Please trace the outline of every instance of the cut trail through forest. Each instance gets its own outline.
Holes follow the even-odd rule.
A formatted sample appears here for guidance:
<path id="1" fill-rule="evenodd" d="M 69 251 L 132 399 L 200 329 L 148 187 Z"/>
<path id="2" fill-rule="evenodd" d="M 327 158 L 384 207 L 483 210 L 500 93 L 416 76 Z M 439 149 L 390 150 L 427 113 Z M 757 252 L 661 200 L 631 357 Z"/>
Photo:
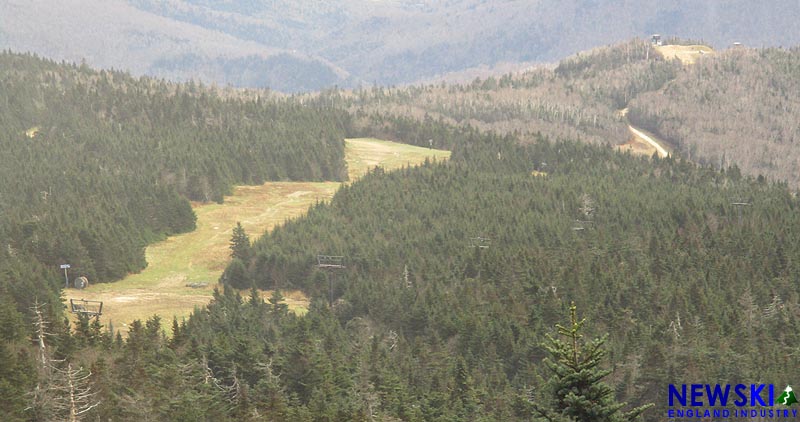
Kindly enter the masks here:
<path id="1" fill-rule="evenodd" d="M 658 156 L 663 158 L 670 154 L 665 147 L 666 143 L 657 139 L 652 135 L 647 133 L 640 129 L 636 128 L 628 123 L 628 129 L 631 135 L 627 142 L 616 146 L 619 151 L 628 151 L 634 154 L 652 156 L 653 153 L 658 153 Z M 617 111 L 619 118 L 627 119 L 628 108 Z"/>
<path id="2" fill-rule="evenodd" d="M 636 139 L 649 145 L 654 151 L 658 153 L 658 156 L 663 158 L 669 155 L 668 151 L 658 142 L 649 135 L 641 130 L 629 125 L 628 127 L 629 131 L 633 134 Z"/>
<path id="3" fill-rule="evenodd" d="M 659 157 L 663 158 L 669 155 L 669 152 L 664 146 L 668 144 L 662 140 L 658 140 L 655 136 L 644 131 L 629 124 L 628 129 L 632 136 L 626 143 L 616 146 L 620 151 L 629 151 L 635 154 L 651 155 L 656 152 Z M 695 62 L 704 56 L 714 54 L 714 50 L 707 46 L 701 45 L 664 45 L 655 47 L 657 52 L 666 60 L 679 60 L 683 65 L 688 66 L 695 64 Z M 627 118 L 628 108 L 617 111 L 620 118 Z"/>
<path id="4" fill-rule="evenodd" d="M 300 217 L 313 203 L 331 198 L 341 184 L 337 182 L 268 182 L 259 186 L 237 186 L 232 196 L 225 198 L 224 204 L 192 204 L 197 217 L 197 228 L 192 232 L 174 236 L 146 248 L 148 267 L 138 274 L 132 274 L 117 282 L 94 284 L 84 290 L 64 289 L 65 299 L 104 301 L 102 323 L 126 334 L 130 323 L 135 319 L 144 320 L 158 314 L 167 328 L 173 316 L 180 318 L 186 317 L 197 307 L 203 306 L 210 301 L 218 280 L 229 260 L 229 243 L 235 222 L 240 222 L 252 239 L 289 219 Z M 354 180 L 376 166 L 389 170 L 423 162 L 427 158 L 448 159 L 450 152 L 367 138 L 346 140 L 346 158 L 350 181 Z M 282 292 L 290 309 L 298 313 L 305 313 L 309 299 L 300 291 Z M 269 297 L 271 291 L 263 291 L 262 296 Z"/>

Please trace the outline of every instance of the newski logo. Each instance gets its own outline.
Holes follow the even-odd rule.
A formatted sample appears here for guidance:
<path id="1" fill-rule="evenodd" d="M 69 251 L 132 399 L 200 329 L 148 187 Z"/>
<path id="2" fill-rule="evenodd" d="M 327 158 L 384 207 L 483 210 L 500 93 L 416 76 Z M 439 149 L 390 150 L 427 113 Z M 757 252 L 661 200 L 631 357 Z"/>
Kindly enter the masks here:
<path id="1" fill-rule="evenodd" d="M 702 407 L 727 407 L 732 389 L 737 399 L 733 401 L 733 405 L 738 407 L 759 405 L 765 407 L 770 406 L 774 406 L 774 386 L 771 384 L 752 384 L 748 386 L 744 384 L 738 384 L 732 388 L 730 384 L 725 385 L 724 387 L 718 384 L 714 385 L 704 384 L 690 384 L 687 395 L 687 384 L 682 384 L 680 392 L 673 384 L 669 384 L 669 406 L 675 406 L 676 399 L 681 406 Z M 765 389 L 768 394 L 766 402 L 762 396 Z M 707 397 L 707 401 L 703 399 Z"/>
<path id="2" fill-rule="evenodd" d="M 683 384 L 678 386 L 669 384 L 669 408 L 667 414 L 667 418 L 779 418 L 798 417 L 798 409 L 775 408 L 776 406 L 789 407 L 798 402 L 791 386 L 787 385 L 781 394 L 776 398 L 774 384 L 738 384 L 734 385 L 706 384 Z"/>

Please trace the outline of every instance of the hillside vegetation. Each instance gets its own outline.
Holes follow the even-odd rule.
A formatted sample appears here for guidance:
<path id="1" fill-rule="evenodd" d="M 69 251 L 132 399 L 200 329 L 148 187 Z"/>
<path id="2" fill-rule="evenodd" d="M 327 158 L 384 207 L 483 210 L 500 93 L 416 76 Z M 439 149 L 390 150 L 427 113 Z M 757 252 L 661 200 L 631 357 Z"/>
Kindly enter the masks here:
<path id="1" fill-rule="evenodd" d="M 585 338 L 603 337 L 610 353 L 592 364 L 609 370 L 606 402 L 627 401 L 626 410 L 656 402 L 643 418 L 656 421 L 666 415 L 665 385 L 680 382 L 789 384 L 800 377 L 794 362 L 800 340 L 792 325 L 800 316 L 800 296 L 797 292 L 800 203 L 789 187 L 734 164 L 753 150 L 730 148 L 731 158 L 700 150 L 701 141 L 721 135 L 769 150 L 746 136 L 769 136 L 778 143 L 795 140 L 793 91 L 797 70 L 794 50 L 732 50 L 702 57 L 692 66 L 664 58 L 640 39 L 565 59 L 557 67 L 463 84 L 328 92 L 281 99 L 255 93 L 174 84 L 4 53 L 0 95 L 0 145 L 10 153 L 1 156 L 0 295 L 0 420 L 51 420 L 66 417 L 66 384 L 93 391 L 76 403 L 88 420 L 299 420 L 520 421 L 533 419 L 542 405 L 556 412 L 582 404 L 558 401 L 559 376 L 549 379 L 554 357 L 548 337 L 575 305 L 587 318 Z M 143 267 L 143 245 L 197 225 L 188 200 L 220 201 L 235 183 L 260 183 L 269 179 L 346 180 L 343 136 L 381 136 L 454 151 L 449 159 L 389 173 L 380 167 L 338 191 L 330 201 L 315 203 L 304 217 L 286 222 L 251 244 L 234 242 L 236 257 L 223 273 L 223 289 L 212 292 L 212 302 L 182 321 L 173 319 L 169 339 L 159 316 L 131 323 L 127 339 L 84 317 L 68 328 L 58 296 L 58 263 L 73 262 L 73 270 L 104 281 Z M 627 138 L 627 119 L 671 141 L 680 157 L 633 157 L 610 146 Z M 279 289 L 300 289 L 312 300 L 304 317 L 289 313 Z M 342 255 L 346 268 L 329 275 L 317 268 L 316 254 Z M 741 91 L 746 80 L 765 100 Z M 258 289 L 275 291 L 265 303 Z M 237 289 L 253 289 L 242 299 Z"/>
<path id="2" fill-rule="evenodd" d="M 144 246 L 167 235 L 195 229 L 195 219 L 189 201 L 221 201 L 234 184 L 260 184 L 267 180 L 346 180 L 343 143 L 346 115 L 274 99 L 240 99 L 225 97 L 199 85 L 177 85 L 145 78 L 137 79 L 121 72 L 95 71 L 83 66 L 59 64 L 25 55 L 2 53 L 0 63 L 0 199 L 0 306 L 12 315 L 28 314 L 35 299 L 50 304 L 53 323 L 60 323 L 59 286 L 65 285 L 59 264 L 71 264 L 70 277 L 87 276 L 91 283 L 112 281 L 145 268 Z"/>
<path id="3" fill-rule="evenodd" d="M 352 91 L 335 91 L 321 94 L 340 102 L 352 112 L 357 126 L 378 127 L 388 121 L 403 121 L 410 139 L 414 139 L 416 122 L 442 122 L 450 125 L 517 135 L 525 142 L 540 133 L 553 139 L 577 139 L 591 143 L 620 145 L 633 138 L 627 128 L 628 123 L 651 132 L 666 142 L 667 150 L 688 159 L 720 168 L 735 165 L 747 174 L 788 182 L 793 187 L 800 187 L 797 150 L 793 145 L 800 136 L 796 122 L 800 117 L 797 97 L 793 97 L 798 79 L 798 49 L 756 49 L 741 47 L 714 52 L 691 41 L 670 39 L 677 44 L 654 48 L 648 41 L 635 40 L 586 52 L 564 59 L 555 68 L 539 68 L 520 73 L 475 80 L 467 84 L 432 84 L 398 88 L 376 88 Z"/>
<path id="4" fill-rule="evenodd" d="M 629 116 L 632 121 L 670 140 L 682 155 L 699 162 L 720 165 L 736 164 L 746 173 L 787 181 L 794 187 L 800 186 L 800 175 L 797 170 L 800 159 L 800 150 L 796 145 L 800 140 L 800 127 L 797 123 L 800 113 L 800 101 L 796 94 L 800 89 L 800 49 L 764 49 L 758 50 L 741 48 L 731 50 L 700 60 L 683 71 L 661 92 L 642 95 L 631 102 Z"/>
<path id="5" fill-rule="evenodd" d="M 148 415 L 154 418 L 241 420 L 265 418 L 280 420 L 531 420 L 533 403 L 547 403 L 542 342 L 573 300 L 590 321 L 588 337 L 608 332 L 614 396 L 635 406 L 661 396 L 665 385 L 676 380 L 711 379 L 724 384 L 759 379 L 786 384 L 800 375 L 789 362 L 798 342 L 795 331 L 786 329 L 800 314 L 800 306 L 792 282 L 800 272 L 791 257 L 799 253 L 795 233 L 800 227 L 797 200 L 783 187 L 744 177 L 734 168 L 722 172 L 671 159 L 639 159 L 615 153 L 611 148 L 542 140 L 522 148 L 515 139 L 473 134 L 456 146 L 450 161 L 394 172 L 376 171 L 338 192 L 330 203 L 316 205 L 307 216 L 284 225 L 255 242 L 253 257 L 246 264 L 247 275 L 258 287 L 295 286 L 312 294 L 312 304 L 304 318 L 287 313 L 278 294 L 265 303 L 255 294 L 243 300 L 231 288 L 215 294 L 213 302 L 184 322 L 173 322 L 174 338 L 165 339 L 159 319 L 134 323 L 125 342 L 86 322 L 56 350 L 94 372 L 91 384 L 100 402 L 90 415 L 128 421 Z M 316 251 L 345 255 L 347 268 L 334 278 L 333 307 L 327 307 L 327 278 L 314 269 Z M 745 199 L 754 203 L 740 217 L 730 197 Z M 657 420 L 663 413 L 664 400 L 644 417 Z M 548 163 L 547 177 L 530 175 L 543 161 Z M 491 238 L 487 248 L 476 247 L 473 237 Z M 25 360 L 8 370 L 19 375 Z M 33 386 L 30 380 L 20 383 L 20 390 Z"/>
<path id="6" fill-rule="evenodd" d="M 335 277 L 333 309 L 312 308 L 310 332 L 320 334 L 325 347 L 308 360 L 321 364 L 309 372 L 309 380 L 344 364 L 350 376 L 333 371 L 332 379 L 351 379 L 341 391 L 374 391 L 381 416 L 412 420 L 528 420 L 516 396 L 529 387 L 541 388 L 543 335 L 562 317 L 570 300 L 583 308 L 597 333 L 610 332 L 616 396 L 637 406 L 662 396 L 665 385 L 675 380 L 711 379 L 724 384 L 762 378 L 779 384 L 798 375 L 773 356 L 788 356 L 796 349 L 795 333 L 780 328 L 800 315 L 798 297 L 791 285 L 799 270 L 790 258 L 798 246 L 793 234 L 800 226 L 796 211 L 799 204 L 784 187 L 742 177 L 736 168 L 721 172 L 680 161 L 632 159 L 603 148 L 542 141 L 522 149 L 505 139 L 474 137 L 455 149 L 451 161 L 396 173 L 377 172 L 337 194 L 330 205 L 315 206 L 305 218 L 289 223 L 257 241 L 249 271 L 256 285 L 288 284 L 305 289 L 321 300 L 327 295 L 325 276 L 313 269 L 313 250 L 333 251 L 346 257 L 348 269 Z M 307 383 L 285 385 L 311 406 L 324 399 L 329 410 L 342 400 L 321 392 L 329 391 L 323 374 L 319 391 Z M 754 203 L 740 217 L 731 197 Z M 543 161 L 549 165 L 547 177 L 530 176 Z M 487 249 L 477 248 L 472 237 L 490 237 Z M 666 402 L 661 400 L 649 418 L 658 419 Z M 266 354 L 279 363 L 281 351 Z M 282 367 L 294 375 L 297 368 Z"/>
<path id="7" fill-rule="evenodd" d="M 540 133 L 556 139 L 576 139 L 599 144 L 624 142 L 628 136 L 627 122 L 619 111 L 639 94 L 660 89 L 681 71 L 681 65 L 675 61 L 666 61 L 648 41 L 637 39 L 618 45 L 596 49 L 564 59 L 555 67 L 533 69 L 523 73 L 478 79 L 466 84 L 432 84 L 399 88 L 378 88 L 332 93 L 356 116 L 369 127 L 379 126 L 383 120 L 399 117 L 416 121 L 441 120 L 448 124 L 505 134 L 518 133 L 524 138 L 536 139 L 535 133 Z"/>
<path id="8" fill-rule="evenodd" d="M 120 281 L 92 285 L 86 289 L 70 289 L 63 292 L 67 298 L 104 301 L 104 308 L 100 322 L 126 336 L 130 325 L 135 319 L 144 320 L 157 314 L 167 321 L 174 316 L 181 318 L 188 316 L 197 306 L 205 306 L 212 299 L 212 291 L 220 286 L 217 282 L 231 259 L 231 230 L 240 224 L 247 233 L 261 234 L 288 220 L 302 216 L 311 205 L 331 199 L 341 182 L 314 182 L 282 181 L 253 186 L 236 186 L 232 196 L 226 196 L 224 204 L 198 204 L 193 208 L 197 217 L 196 230 L 176 235 L 147 247 L 146 254 L 148 267 L 138 273 L 129 275 Z M 391 170 L 423 162 L 427 158 L 446 159 L 450 152 L 370 139 L 346 139 L 346 159 L 350 180 L 357 179 L 376 166 Z M 300 314 L 304 313 L 310 303 L 301 291 L 282 292 L 292 298 L 286 302 L 291 310 Z M 230 283 L 246 290 L 251 285 L 246 279 Z M 262 290 L 261 294 L 269 296 L 270 292 Z"/>

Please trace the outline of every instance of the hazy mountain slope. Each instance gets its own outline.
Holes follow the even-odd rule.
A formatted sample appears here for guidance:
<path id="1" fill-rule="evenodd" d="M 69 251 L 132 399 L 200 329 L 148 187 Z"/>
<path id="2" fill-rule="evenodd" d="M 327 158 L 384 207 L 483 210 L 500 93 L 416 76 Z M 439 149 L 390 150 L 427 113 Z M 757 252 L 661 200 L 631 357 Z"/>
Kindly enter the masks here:
<path id="1" fill-rule="evenodd" d="M 661 91 L 644 94 L 631 101 L 629 118 L 634 122 L 658 133 L 672 142 L 680 153 L 696 161 L 718 165 L 735 164 L 748 174 L 768 176 L 772 179 L 788 181 L 794 187 L 800 186 L 800 176 L 797 172 L 800 156 L 797 144 L 800 140 L 800 102 L 796 94 L 800 89 L 800 49 L 742 49 L 729 50 L 703 59 L 682 71 Z"/>
<path id="2" fill-rule="evenodd" d="M 505 134 L 512 133 L 528 134 L 539 133 L 553 139 L 580 139 L 586 142 L 620 144 L 629 139 L 628 123 L 651 131 L 670 146 L 671 151 L 698 163 L 724 167 L 734 164 L 746 174 L 789 182 L 792 187 L 800 186 L 797 170 L 800 154 L 796 144 L 800 138 L 800 103 L 794 94 L 799 90 L 800 48 L 731 48 L 695 55 L 695 64 L 688 65 L 676 60 L 666 60 L 648 41 L 634 40 L 629 42 L 580 53 L 563 60 L 555 67 L 541 67 L 525 72 L 475 80 L 460 84 L 432 84 L 394 88 L 377 88 L 338 92 L 338 97 L 359 119 L 360 124 L 369 126 L 394 119 L 441 120 L 452 125 L 470 126 Z M 625 119 L 623 109 L 630 110 Z"/>
<path id="3" fill-rule="evenodd" d="M 406 118 L 423 119 L 427 116 L 435 120 L 442 119 L 450 124 L 471 126 L 500 133 L 540 133 L 552 139 L 580 139 L 588 142 L 617 144 L 628 140 L 627 120 L 619 113 L 631 99 L 644 92 L 657 90 L 674 78 L 681 69 L 681 63 L 663 60 L 648 41 L 638 39 L 609 47 L 599 48 L 564 59 L 556 67 L 541 67 L 520 73 L 474 80 L 469 83 L 443 85 L 435 84 L 397 88 L 374 88 L 341 93 L 341 99 L 355 116 L 369 116 L 361 120 L 375 120 L 390 116 L 402 116 Z"/>
<path id="4" fill-rule="evenodd" d="M 316 89 L 342 82 L 346 77 L 346 73 L 321 60 L 238 38 L 222 32 L 175 20 L 137 9 L 119 0 L 24 1 L 0 1 L 0 46 L 20 51 L 31 51 L 50 58 L 75 62 L 85 61 L 95 67 L 125 69 L 137 74 L 146 74 L 177 80 L 196 79 L 240 86 L 269 86 L 279 90 Z"/>
<path id="5" fill-rule="evenodd" d="M 683 1 L 666 5 L 655 1 L 645 1 L 634 4 L 605 1 L 487 1 L 464 0 L 447 2 L 339 0 L 324 3 L 275 1 L 267 2 L 228 2 L 201 0 L 166 2 L 150 0 L 133 0 L 137 7 L 274 46 L 296 49 L 325 57 L 366 81 L 384 83 L 408 82 L 450 71 L 509 61 L 549 61 L 598 45 L 653 32 L 675 33 L 724 45 L 743 40 L 756 44 L 773 44 L 790 41 L 792 20 L 800 11 L 796 3 L 787 1 L 761 5 L 740 1 L 728 2 L 712 1 L 698 7 L 696 2 Z"/>
<path id="6" fill-rule="evenodd" d="M 76 59 L 84 57 L 95 66 L 112 66 L 174 78 L 198 77 L 211 81 L 289 90 L 305 90 L 338 84 L 342 86 L 369 83 L 390 84 L 411 82 L 469 68 L 511 62 L 552 61 L 589 48 L 655 32 L 701 39 L 721 47 L 738 40 L 750 45 L 786 45 L 800 42 L 800 33 L 792 29 L 800 13 L 800 4 L 791 0 L 756 3 L 742 0 L 694 2 L 686 0 L 666 3 L 649 0 L 634 2 L 613 2 L 609 0 L 577 0 L 481 1 L 477 0 L 380 2 L 365 0 L 300 1 L 144 0 L 86 0 L 59 2 L 1 0 L 0 46 L 35 51 L 50 57 Z M 253 77 L 241 77 L 239 60 L 252 55 L 260 59 L 248 61 L 246 74 Z M 267 55 L 281 50 L 289 54 L 269 62 Z"/>

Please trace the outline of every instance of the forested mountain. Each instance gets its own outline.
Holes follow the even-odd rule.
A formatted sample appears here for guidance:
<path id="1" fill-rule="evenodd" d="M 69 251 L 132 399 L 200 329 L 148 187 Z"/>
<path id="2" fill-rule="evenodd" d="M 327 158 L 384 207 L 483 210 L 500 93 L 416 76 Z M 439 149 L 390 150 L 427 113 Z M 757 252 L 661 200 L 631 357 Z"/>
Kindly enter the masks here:
<path id="1" fill-rule="evenodd" d="M 391 1 L 353 0 L 318 1 L 314 0 L 227 1 L 223 0 L 4 0 L 0 4 L 0 46 L 78 62 L 83 58 L 92 66 L 121 68 L 133 72 L 183 80 L 200 77 L 203 81 L 291 91 L 317 90 L 333 86 L 383 85 L 414 82 L 472 68 L 523 67 L 525 63 L 550 62 L 587 49 L 653 33 L 673 34 L 706 41 L 719 49 L 737 41 L 756 46 L 792 45 L 800 42 L 795 23 L 800 15 L 800 8 L 795 0 L 756 2 L 744 0 L 662 1 L 649 0 L 632 3 L 606 0 L 462 0 L 440 1 L 413 0 Z"/>
<path id="2" fill-rule="evenodd" d="M 539 142 L 523 149 L 502 139 L 471 137 L 454 150 L 451 162 L 386 175 L 379 171 L 337 194 L 330 205 L 316 207 L 304 218 L 257 240 L 248 278 L 259 287 L 294 284 L 325 298 L 328 293 L 325 275 L 314 269 L 315 252 L 345 255 L 348 269 L 334 277 L 334 318 L 348 335 L 344 343 L 394 345 L 384 352 L 386 365 L 371 380 L 378 391 L 390 384 L 402 401 L 381 395 L 384 412 L 408 420 L 415 410 L 439 412 L 444 421 L 475 414 L 494 420 L 524 419 L 513 403 L 515 395 L 529 386 L 540 387 L 543 335 L 562 318 L 570 300 L 586 311 L 596 333 L 608 332 L 617 396 L 636 405 L 656 400 L 657 409 L 648 419 L 664 416 L 664 387 L 675 380 L 707 380 L 733 384 L 751 379 L 787 382 L 798 375 L 773 357 L 794 354 L 797 332 L 780 328 L 800 316 L 793 284 L 799 273 L 791 258 L 798 245 L 793 235 L 798 228 L 797 200 L 785 187 L 742 176 L 736 167 L 723 171 L 695 166 L 684 160 L 638 160 L 613 153 L 611 149 L 578 144 Z M 442 390 L 454 392 L 462 369 L 470 383 L 460 400 L 440 396 Z M 743 201 L 753 204 L 744 211 L 731 203 Z M 532 176 L 547 163 L 547 177 Z M 491 238 L 480 248 L 473 237 Z M 360 365 L 374 365 L 372 356 Z"/>
<path id="3" fill-rule="evenodd" d="M 0 62 L 0 188 L 0 314 L 11 321 L 28 314 L 34 301 L 48 304 L 53 333 L 64 329 L 58 289 L 65 283 L 58 265 L 71 264 L 71 276 L 87 276 L 92 283 L 112 281 L 145 267 L 144 246 L 170 234 L 194 229 L 196 220 L 188 201 L 221 201 L 234 184 L 261 183 L 266 180 L 341 180 L 346 177 L 343 140 L 347 115 L 279 99 L 242 96 L 234 92 L 217 92 L 196 84 L 179 85 L 146 78 L 136 79 L 122 72 L 94 71 L 85 66 L 60 64 L 25 55 L 1 53 Z"/>
<path id="4" fill-rule="evenodd" d="M 3 199 L 2 208 L 11 242 L 5 242 L 8 250 L 29 250 L 52 264 L 67 257 L 80 262 L 86 247 L 112 254 L 115 246 L 135 249 L 136 265 L 118 259 L 101 265 L 100 280 L 115 278 L 143 265 L 141 251 L 144 242 L 170 232 L 192 229 L 194 222 L 187 200 L 219 202 L 235 183 L 259 184 L 266 180 L 342 180 L 346 175 L 342 156 L 345 116 L 275 99 L 242 100 L 226 98 L 198 85 L 175 85 L 148 79 L 134 79 L 120 72 L 96 72 L 85 67 L 62 65 L 12 53 L 0 56 L 1 93 L 0 138 L 4 151 L 0 173 Z M 73 235 L 57 241 L 76 249 L 73 254 L 51 244 L 57 238 L 38 238 L 56 228 Z M 139 228 L 139 233 L 129 241 L 112 242 L 110 232 Z M 95 226 L 82 241 L 77 238 L 90 220 Z M 92 262 L 101 258 L 92 252 Z"/>
<path id="5" fill-rule="evenodd" d="M 732 49 L 702 60 L 681 72 L 662 92 L 652 92 L 636 98 L 630 103 L 630 119 L 637 124 L 653 131 L 670 140 L 682 155 L 697 161 L 719 165 L 735 163 L 745 172 L 755 175 L 762 174 L 776 180 L 786 180 L 794 187 L 800 187 L 800 174 L 797 170 L 800 162 L 800 101 L 795 93 L 800 92 L 800 48 L 789 49 Z"/>
<path id="6" fill-rule="evenodd" d="M 341 103 L 368 126 L 375 126 L 378 121 L 396 116 L 418 120 L 433 119 L 459 126 L 470 126 L 499 133 L 544 134 L 553 138 L 576 139 L 594 143 L 622 143 L 628 136 L 627 123 L 619 111 L 639 94 L 660 89 L 682 70 L 679 62 L 663 60 L 649 41 L 637 39 L 615 46 L 597 49 L 564 59 L 555 67 L 542 67 L 519 74 L 511 74 L 475 80 L 465 84 L 430 84 L 396 88 L 375 88 L 325 93 Z M 408 140 L 407 135 L 399 138 Z"/>
<path id="7" fill-rule="evenodd" d="M 133 325 L 126 341 L 84 321 L 72 335 L 46 337 L 55 356 L 67 357 L 75 367 L 91 368 L 92 417 L 117 419 L 292 420 L 531 420 L 534 403 L 547 403 L 544 337 L 566 314 L 572 300 L 588 319 L 586 335 L 594 337 L 607 332 L 613 394 L 633 406 L 655 401 L 657 408 L 644 415 L 647 420 L 662 419 L 666 402 L 660 399 L 666 384 L 680 380 L 713 380 L 723 384 L 765 379 L 780 385 L 799 377 L 790 362 L 798 343 L 795 330 L 786 330 L 800 314 L 794 283 L 800 271 L 792 257 L 800 253 L 795 234 L 800 227 L 797 199 L 784 186 L 742 176 L 736 167 L 720 171 L 681 160 L 636 158 L 616 153 L 609 147 L 542 139 L 522 147 L 515 138 L 438 127 L 438 131 L 457 137 L 451 161 L 386 174 L 379 169 L 339 192 L 330 203 L 314 206 L 305 217 L 287 224 L 256 241 L 239 282 L 264 288 L 298 286 L 313 295 L 312 307 L 303 318 L 287 312 L 277 293 L 265 304 L 256 294 L 242 300 L 230 287 L 185 322 L 173 322 L 173 339 L 165 339 L 159 319 Z M 33 350 L 21 346 L 27 329 L 8 332 L 3 352 L 13 356 L 5 379 L 16 380 L 4 392 L 45 415 L 49 410 L 44 399 L 58 400 L 57 390 L 43 394 L 38 402 L 23 394 L 35 386 Z M 317 253 L 344 255 L 347 268 L 333 275 L 333 306 L 328 306 L 327 276 L 315 268 Z M 13 399 L 3 408 L 9 419 L 30 415 Z M 754 204 L 743 211 L 730 203 L 735 200 Z"/>
<path id="8" fill-rule="evenodd" d="M 789 384 L 800 375 L 792 363 L 799 343 L 793 325 L 800 315 L 798 254 L 799 202 L 788 184 L 765 178 L 755 161 L 741 161 L 750 175 L 734 164 L 754 147 L 789 171 L 794 130 L 796 50 L 734 50 L 704 57 L 692 67 L 664 59 L 646 42 L 637 40 L 565 59 L 558 66 L 466 84 L 324 92 L 296 97 L 174 83 L 7 53 L 0 55 L 0 272 L 0 420 L 50 420 L 67 417 L 65 385 L 72 385 L 85 420 L 532 420 L 539 406 L 551 405 L 554 385 L 544 357 L 553 358 L 547 334 L 569 314 L 572 301 L 586 318 L 586 338 L 608 335 L 602 368 L 612 369 L 610 399 L 629 403 L 625 410 L 655 402 L 645 420 L 664 419 L 666 384 L 682 381 Z M 145 244 L 195 226 L 189 201 L 221 201 L 233 184 L 280 180 L 343 180 L 343 136 L 375 136 L 452 149 L 452 159 L 390 173 L 377 169 L 295 220 L 245 246 L 247 234 L 237 230 L 239 245 L 211 305 L 172 325 L 173 338 L 166 337 L 161 319 L 133 323 L 127 340 L 84 318 L 70 329 L 59 300 L 60 262 L 94 281 L 109 281 L 145 266 L 142 251 Z M 673 141 L 679 156 L 663 159 L 617 154 L 611 146 L 625 138 L 626 106 L 631 120 Z M 266 304 L 255 290 L 243 300 L 234 289 L 299 288 L 313 298 L 307 315 L 290 314 L 277 291 Z M 316 267 L 316 254 L 344 255 L 346 268 L 327 275 Z M 750 137 L 767 137 L 769 145 L 740 147 Z M 722 159 L 717 146 L 723 139 L 737 142 Z"/>
<path id="9" fill-rule="evenodd" d="M 675 153 L 700 163 L 723 167 L 735 164 L 744 172 L 755 177 L 760 175 L 787 182 L 794 188 L 800 187 L 797 170 L 800 109 L 796 96 L 800 53 L 797 48 L 777 49 L 732 48 L 699 56 L 694 64 L 686 65 L 676 60 L 667 60 L 649 41 L 635 40 L 582 53 L 562 60 L 557 66 L 454 84 L 430 84 L 396 88 L 376 88 L 325 93 L 330 101 L 339 101 L 357 117 L 357 122 L 368 126 L 398 118 L 413 121 L 439 120 L 455 126 L 470 126 L 499 133 L 516 133 L 524 140 L 540 133 L 555 139 L 576 139 L 594 143 L 623 144 L 630 136 L 626 128 L 629 123 L 652 131 L 671 146 Z M 690 40 L 670 39 L 666 43 L 693 44 Z M 413 139 L 414 134 L 408 133 L 398 139 Z"/>

